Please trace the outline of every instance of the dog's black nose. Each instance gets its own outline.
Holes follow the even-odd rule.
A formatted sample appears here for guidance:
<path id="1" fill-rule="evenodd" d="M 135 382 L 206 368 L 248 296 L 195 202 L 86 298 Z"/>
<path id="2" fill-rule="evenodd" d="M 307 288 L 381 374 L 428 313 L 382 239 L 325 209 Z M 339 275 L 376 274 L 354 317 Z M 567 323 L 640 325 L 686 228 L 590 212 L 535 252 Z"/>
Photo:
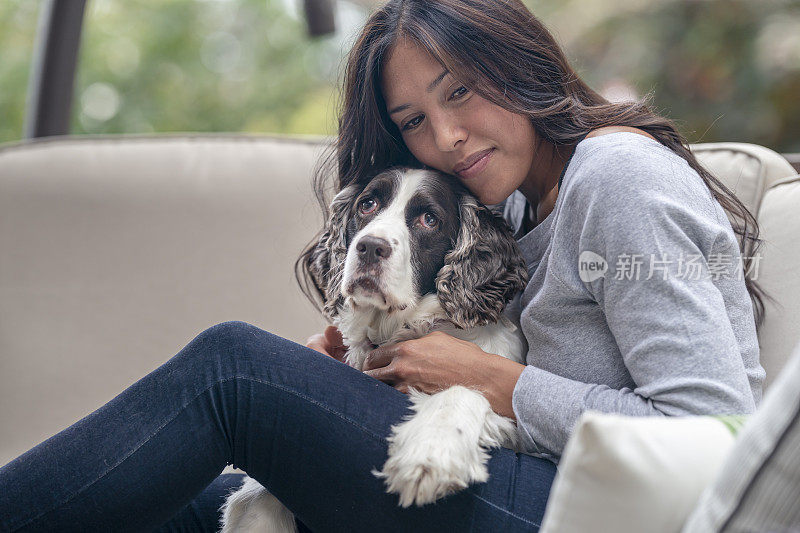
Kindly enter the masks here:
<path id="1" fill-rule="evenodd" d="M 390 243 L 382 238 L 371 236 L 364 236 L 359 241 L 356 247 L 359 257 L 363 261 L 368 263 L 380 261 L 382 259 L 386 259 L 390 257 L 392 251 Z"/>

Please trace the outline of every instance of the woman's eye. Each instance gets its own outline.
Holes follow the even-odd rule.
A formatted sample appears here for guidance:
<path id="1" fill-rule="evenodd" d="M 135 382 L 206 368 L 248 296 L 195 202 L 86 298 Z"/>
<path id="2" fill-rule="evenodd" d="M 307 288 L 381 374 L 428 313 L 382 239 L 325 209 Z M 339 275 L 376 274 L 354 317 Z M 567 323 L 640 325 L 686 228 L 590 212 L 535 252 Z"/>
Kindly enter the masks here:
<path id="1" fill-rule="evenodd" d="M 468 93 L 468 88 L 467 90 L 464 86 L 460 86 L 451 94 L 450 99 L 455 99 L 460 97 L 463 96 Z"/>
<path id="2" fill-rule="evenodd" d="M 372 198 L 368 198 L 361 201 L 358 208 L 361 214 L 366 215 L 373 213 L 377 209 L 378 205 L 376 201 Z"/>
<path id="3" fill-rule="evenodd" d="M 401 129 L 402 131 L 406 131 L 414 128 L 418 126 L 421 121 L 423 117 L 421 115 L 416 117 L 415 117 L 404 124 Z"/>
<path id="4" fill-rule="evenodd" d="M 418 218 L 419 223 L 424 227 L 431 229 L 436 227 L 438 224 L 438 218 L 434 215 L 429 212 L 426 212 Z"/>

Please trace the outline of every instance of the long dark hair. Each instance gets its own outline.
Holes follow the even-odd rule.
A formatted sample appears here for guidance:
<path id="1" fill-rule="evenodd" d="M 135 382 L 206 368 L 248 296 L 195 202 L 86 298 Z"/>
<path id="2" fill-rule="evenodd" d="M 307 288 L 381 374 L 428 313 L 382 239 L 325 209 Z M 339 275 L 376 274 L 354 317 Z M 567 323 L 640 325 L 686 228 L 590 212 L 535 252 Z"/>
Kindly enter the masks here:
<path id="1" fill-rule="evenodd" d="M 556 147 L 571 146 L 591 130 L 606 126 L 630 126 L 646 131 L 685 160 L 701 177 L 714 197 L 726 212 L 738 239 L 743 258 L 745 284 L 752 300 L 757 326 L 763 322 L 765 294 L 752 277 L 751 265 L 761 243 L 757 220 L 729 188 L 702 167 L 671 121 L 657 114 L 652 107 L 652 94 L 639 102 L 611 103 L 582 81 L 568 63 L 565 54 L 545 26 L 518 0 L 391 0 L 371 15 L 349 55 L 344 78 L 337 140 L 315 170 L 314 187 L 325 219 L 330 195 L 352 183 L 365 182 L 380 171 L 395 165 L 420 165 L 405 145 L 395 124 L 389 118 L 379 84 L 383 61 L 400 36 L 411 39 L 425 49 L 457 79 L 475 93 L 509 111 L 529 117 L 538 135 Z M 315 304 L 324 291 L 309 274 L 309 262 L 316 238 L 306 248 L 295 264 L 295 273 L 302 290 Z"/>

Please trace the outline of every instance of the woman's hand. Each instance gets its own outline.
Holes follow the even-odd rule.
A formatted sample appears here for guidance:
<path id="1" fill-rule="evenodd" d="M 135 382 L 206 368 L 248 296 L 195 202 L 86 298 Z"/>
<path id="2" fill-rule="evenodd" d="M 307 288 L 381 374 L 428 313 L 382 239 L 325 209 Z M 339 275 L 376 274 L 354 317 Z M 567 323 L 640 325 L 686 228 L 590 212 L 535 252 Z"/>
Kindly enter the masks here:
<path id="1" fill-rule="evenodd" d="M 368 355 L 363 370 L 369 375 L 387 383 L 404 393 L 411 387 L 427 393 L 434 393 L 454 385 L 461 385 L 482 392 L 497 413 L 513 419 L 512 396 L 514 387 L 525 366 L 514 362 L 498 355 L 487 353 L 473 343 L 458 339 L 442 332 L 433 332 L 423 337 L 377 348 Z"/>
<path id="2" fill-rule="evenodd" d="M 342 335 L 336 326 L 328 326 L 322 334 L 317 334 L 313 335 L 306 340 L 306 346 L 331 357 L 339 361 L 344 362 L 344 358 L 348 348 L 343 343 Z"/>

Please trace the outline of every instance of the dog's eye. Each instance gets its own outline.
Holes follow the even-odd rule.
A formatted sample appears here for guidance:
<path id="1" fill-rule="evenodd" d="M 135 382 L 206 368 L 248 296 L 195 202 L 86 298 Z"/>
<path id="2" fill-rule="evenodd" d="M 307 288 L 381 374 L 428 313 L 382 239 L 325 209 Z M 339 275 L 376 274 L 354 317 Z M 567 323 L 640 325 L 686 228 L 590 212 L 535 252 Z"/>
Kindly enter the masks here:
<path id="1" fill-rule="evenodd" d="M 423 227 L 431 229 L 436 227 L 439 222 L 437 217 L 429 212 L 426 212 L 419 217 L 418 221 Z"/>
<path id="2" fill-rule="evenodd" d="M 366 215 L 373 213 L 377 208 L 378 204 L 375 200 L 371 198 L 363 199 L 359 204 L 358 209 L 361 214 Z"/>

